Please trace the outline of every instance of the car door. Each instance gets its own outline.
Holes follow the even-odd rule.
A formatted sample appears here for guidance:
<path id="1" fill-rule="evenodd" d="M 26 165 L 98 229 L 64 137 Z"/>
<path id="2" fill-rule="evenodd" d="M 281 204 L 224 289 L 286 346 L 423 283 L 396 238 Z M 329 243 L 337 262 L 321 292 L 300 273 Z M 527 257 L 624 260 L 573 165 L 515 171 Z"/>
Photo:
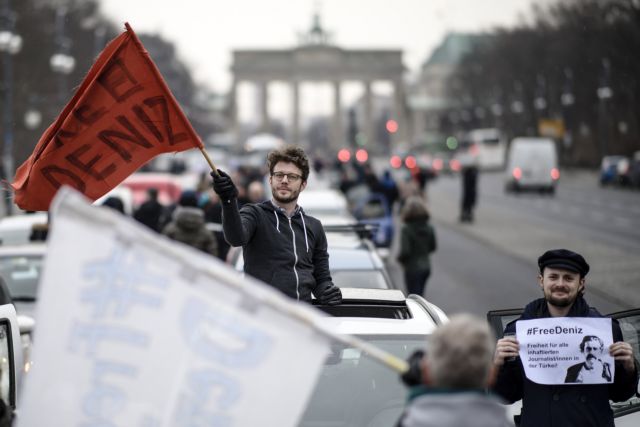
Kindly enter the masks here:
<path id="1" fill-rule="evenodd" d="M 610 314 L 609 316 L 619 321 L 624 341 L 632 345 L 637 362 L 640 361 L 640 309 L 634 309 Z M 616 426 L 620 427 L 640 425 L 640 388 L 634 397 L 624 402 L 611 402 L 611 406 L 614 412 Z"/>
<path id="2" fill-rule="evenodd" d="M 22 356 L 22 346 L 15 308 L 12 304 L 0 305 L 0 397 L 5 405 L 9 406 L 15 411 L 17 400 L 17 387 L 20 382 L 20 377 L 22 370 L 23 363 Z"/>
<path id="3" fill-rule="evenodd" d="M 507 324 L 520 317 L 523 311 L 522 307 L 514 309 L 492 310 L 487 313 L 487 319 L 494 334 L 497 339 L 502 338 L 504 330 Z"/>

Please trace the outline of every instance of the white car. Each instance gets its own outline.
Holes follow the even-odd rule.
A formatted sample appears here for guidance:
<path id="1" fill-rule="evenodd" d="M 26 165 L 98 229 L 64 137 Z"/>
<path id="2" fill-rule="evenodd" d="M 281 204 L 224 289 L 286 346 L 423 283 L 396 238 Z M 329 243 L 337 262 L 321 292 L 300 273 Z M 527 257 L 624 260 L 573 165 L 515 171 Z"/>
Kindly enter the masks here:
<path id="1" fill-rule="evenodd" d="M 0 219 L 0 245 L 16 245 L 29 243 L 34 226 L 45 226 L 48 222 L 48 217 L 46 212 L 36 212 L 34 213 L 13 215 Z"/>
<path id="2" fill-rule="evenodd" d="M 325 426 L 347 426 L 388 427 L 396 424 L 406 403 L 408 389 L 401 381 L 398 373 L 370 357 L 359 349 L 336 343 L 327 358 L 298 427 Z M 427 344 L 427 339 L 437 326 L 448 321 L 447 317 L 439 308 L 417 295 L 406 297 L 400 290 L 351 289 L 345 288 L 343 292 L 343 303 L 336 306 L 318 306 L 331 316 L 323 320 L 330 329 L 337 333 L 355 336 L 405 360 L 417 349 L 424 349 Z"/>

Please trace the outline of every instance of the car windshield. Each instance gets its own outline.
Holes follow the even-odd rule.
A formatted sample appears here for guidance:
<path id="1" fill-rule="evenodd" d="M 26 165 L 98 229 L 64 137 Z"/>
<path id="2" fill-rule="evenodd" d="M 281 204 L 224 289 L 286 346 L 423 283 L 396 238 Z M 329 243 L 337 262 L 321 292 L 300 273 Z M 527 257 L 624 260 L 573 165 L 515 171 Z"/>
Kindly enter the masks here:
<path id="1" fill-rule="evenodd" d="M 357 270 L 342 270 L 337 271 L 333 270 L 331 274 L 334 284 L 339 287 L 362 288 L 387 289 L 390 287 L 386 280 L 384 275 L 381 271 L 373 270 L 369 271 Z"/>
<path id="2" fill-rule="evenodd" d="M 326 360 L 301 421 L 298 427 L 325 426 L 359 426 L 378 427 L 395 425 L 405 404 L 407 393 L 407 389 L 400 380 L 398 373 L 370 358 L 359 349 L 335 345 Z M 374 335 L 358 337 L 405 360 L 416 349 L 425 347 L 426 335 Z"/>
<path id="3" fill-rule="evenodd" d="M 5 281 L 14 300 L 27 300 L 36 298 L 39 280 L 41 273 L 43 264 L 43 260 L 42 256 L 9 256 L 0 258 L 0 275 Z"/>

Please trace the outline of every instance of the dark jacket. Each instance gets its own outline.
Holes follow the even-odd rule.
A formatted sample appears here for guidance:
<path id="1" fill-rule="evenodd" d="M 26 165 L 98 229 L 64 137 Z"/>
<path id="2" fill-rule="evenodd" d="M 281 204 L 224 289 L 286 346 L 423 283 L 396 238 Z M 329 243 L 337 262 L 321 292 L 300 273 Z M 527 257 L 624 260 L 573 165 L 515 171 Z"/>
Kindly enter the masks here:
<path id="1" fill-rule="evenodd" d="M 406 222 L 401 229 L 400 248 L 397 258 L 398 262 L 407 270 L 411 271 L 422 270 L 430 270 L 431 266 L 430 259 L 430 254 L 437 249 L 435 231 L 431 224 L 425 219 L 423 220 L 414 220 Z"/>
<path id="2" fill-rule="evenodd" d="M 178 206 L 173 215 L 173 220 L 163 228 L 162 233 L 174 240 L 184 243 L 209 254 L 216 256 L 218 252 L 217 242 L 212 232 L 207 229 L 204 220 L 204 213 L 201 208 Z"/>
<path id="3" fill-rule="evenodd" d="M 258 204 L 247 204 L 238 211 L 237 202 L 223 203 L 223 227 L 225 238 L 231 246 L 243 246 L 244 272 L 276 288 L 288 296 L 297 300 L 310 301 L 312 291 L 317 297 L 328 286 L 332 285 L 328 259 L 326 236 L 321 224 L 318 220 L 305 214 L 302 208 L 298 207 L 290 219 L 286 216 L 286 212 L 269 201 Z"/>
<path id="4" fill-rule="evenodd" d="M 521 427 L 539 427 L 552 426 L 565 427 L 614 426 L 613 414 L 608 401 L 620 402 L 628 399 L 634 395 L 638 382 L 637 368 L 633 374 L 629 374 L 620 362 L 616 361 L 614 382 L 610 384 L 572 385 L 543 385 L 534 383 L 526 378 L 521 361 L 519 357 L 513 361 L 505 361 L 499 372 L 493 390 L 510 403 L 523 399 Z M 519 320 L 550 317 L 545 299 L 539 299 L 528 304 Z M 594 309 L 589 307 L 587 303 L 582 297 L 578 297 L 567 317 L 603 317 Z M 612 320 L 613 338 L 614 342 L 623 340 L 621 330 L 617 321 Z M 505 327 L 505 333 L 515 332 L 515 320 Z"/>

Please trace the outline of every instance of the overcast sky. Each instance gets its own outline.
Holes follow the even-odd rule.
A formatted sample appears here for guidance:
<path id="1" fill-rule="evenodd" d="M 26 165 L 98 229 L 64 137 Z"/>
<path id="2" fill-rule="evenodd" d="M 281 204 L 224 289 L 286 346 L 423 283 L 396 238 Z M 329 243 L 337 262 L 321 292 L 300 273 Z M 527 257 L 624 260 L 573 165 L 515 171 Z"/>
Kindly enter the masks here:
<path id="1" fill-rule="evenodd" d="M 232 50 L 240 48 L 279 48 L 295 46 L 298 42 L 297 34 L 309 29 L 314 10 L 320 10 L 324 27 L 333 33 L 335 43 L 344 48 L 399 48 L 404 50 L 404 62 L 411 72 L 415 72 L 433 49 L 440 43 L 447 31 L 476 31 L 489 30 L 497 26 L 511 25 L 529 16 L 531 0 L 264 0 L 101 0 L 104 13 L 116 22 L 128 21 L 136 32 L 156 32 L 175 42 L 182 59 L 193 68 L 196 79 L 219 91 L 227 91 L 230 81 L 229 71 Z M 537 0 L 538 4 L 552 0 Z"/>

